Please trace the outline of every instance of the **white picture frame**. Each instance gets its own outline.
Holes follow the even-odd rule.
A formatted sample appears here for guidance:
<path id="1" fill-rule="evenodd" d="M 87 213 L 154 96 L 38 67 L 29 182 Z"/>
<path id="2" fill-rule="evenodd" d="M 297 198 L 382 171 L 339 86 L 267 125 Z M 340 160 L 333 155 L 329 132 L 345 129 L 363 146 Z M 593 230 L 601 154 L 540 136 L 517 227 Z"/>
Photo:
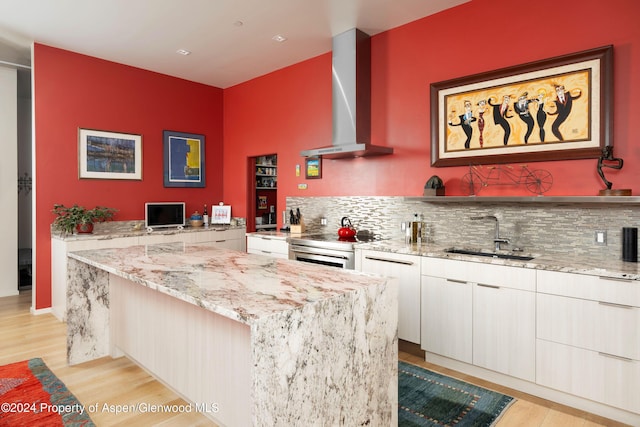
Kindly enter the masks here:
<path id="1" fill-rule="evenodd" d="M 211 214 L 210 218 L 211 224 L 230 224 L 231 220 L 231 205 L 212 205 Z"/>
<path id="2" fill-rule="evenodd" d="M 79 128 L 78 133 L 79 147 L 78 151 L 79 167 L 79 179 L 107 179 L 142 180 L 142 136 L 137 134 L 121 133 L 89 129 Z"/>

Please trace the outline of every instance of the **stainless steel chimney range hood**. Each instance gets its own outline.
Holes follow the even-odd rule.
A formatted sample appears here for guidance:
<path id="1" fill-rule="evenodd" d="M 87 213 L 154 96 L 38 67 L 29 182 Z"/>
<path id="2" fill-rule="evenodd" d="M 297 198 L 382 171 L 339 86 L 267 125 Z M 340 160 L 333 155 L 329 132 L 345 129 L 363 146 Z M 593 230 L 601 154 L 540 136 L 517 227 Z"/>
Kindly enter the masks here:
<path id="1" fill-rule="evenodd" d="M 301 151 L 301 156 L 305 157 L 320 156 L 331 159 L 350 158 L 389 154 L 393 153 L 393 148 L 389 147 L 372 145 L 370 141 L 371 117 L 371 45 L 369 35 L 358 29 L 351 29 L 334 37 L 332 55 L 332 100 L 333 134 L 332 145 L 308 150 Z"/>

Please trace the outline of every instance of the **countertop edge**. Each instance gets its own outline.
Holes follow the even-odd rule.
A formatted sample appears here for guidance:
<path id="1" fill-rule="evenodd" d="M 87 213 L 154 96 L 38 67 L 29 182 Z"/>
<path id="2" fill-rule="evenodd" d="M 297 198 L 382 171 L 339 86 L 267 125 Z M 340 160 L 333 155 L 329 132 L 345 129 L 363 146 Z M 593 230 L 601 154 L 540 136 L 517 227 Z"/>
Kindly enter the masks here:
<path id="1" fill-rule="evenodd" d="M 75 241 L 102 240 L 109 240 L 118 238 L 139 237 L 162 235 L 171 235 L 214 231 L 241 230 L 246 229 L 245 225 L 232 226 L 228 225 L 219 226 L 213 225 L 208 227 L 186 227 L 182 229 L 173 228 L 167 229 L 158 229 L 148 233 L 145 228 L 134 230 L 109 232 L 105 233 L 100 233 L 78 234 L 72 234 L 64 236 L 56 232 L 51 232 L 51 238 L 57 240 L 66 242 Z"/>

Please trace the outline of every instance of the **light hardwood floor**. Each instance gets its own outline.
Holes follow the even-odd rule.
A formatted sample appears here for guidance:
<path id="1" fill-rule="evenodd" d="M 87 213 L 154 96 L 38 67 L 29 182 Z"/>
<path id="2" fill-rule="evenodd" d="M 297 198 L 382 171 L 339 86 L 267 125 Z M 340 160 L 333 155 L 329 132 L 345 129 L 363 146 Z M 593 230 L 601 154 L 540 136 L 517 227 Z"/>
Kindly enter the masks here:
<path id="1" fill-rule="evenodd" d="M 126 358 L 112 359 L 108 357 L 71 367 L 66 365 L 66 326 L 50 314 L 34 316 L 30 314 L 31 291 L 22 291 L 19 296 L 0 298 L 0 365 L 7 364 L 41 356 L 47 365 L 66 385 L 85 406 L 98 403 L 101 410 L 105 403 L 109 405 L 130 405 L 138 402 L 151 405 L 186 404 L 181 398 Z M 534 397 L 427 363 L 417 355 L 414 348 L 403 346 L 400 352 L 400 359 L 451 376 L 497 391 L 514 396 L 517 400 L 498 423 L 498 427 L 534 427 L 569 427 L 624 426 L 612 421 Z M 100 410 L 90 414 L 97 426 L 216 426 L 200 413 L 116 413 Z"/>

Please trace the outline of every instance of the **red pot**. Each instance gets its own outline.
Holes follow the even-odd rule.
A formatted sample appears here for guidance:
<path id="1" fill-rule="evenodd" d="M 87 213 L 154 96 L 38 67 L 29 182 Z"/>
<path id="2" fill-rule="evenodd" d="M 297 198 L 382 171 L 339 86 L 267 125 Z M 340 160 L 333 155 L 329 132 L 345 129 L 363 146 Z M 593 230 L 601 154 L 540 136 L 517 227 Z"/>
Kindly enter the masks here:
<path id="1" fill-rule="evenodd" d="M 82 234 L 87 234 L 92 233 L 92 232 L 94 228 L 94 224 L 92 223 L 82 223 L 76 225 L 76 229 L 77 233 Z"/>

